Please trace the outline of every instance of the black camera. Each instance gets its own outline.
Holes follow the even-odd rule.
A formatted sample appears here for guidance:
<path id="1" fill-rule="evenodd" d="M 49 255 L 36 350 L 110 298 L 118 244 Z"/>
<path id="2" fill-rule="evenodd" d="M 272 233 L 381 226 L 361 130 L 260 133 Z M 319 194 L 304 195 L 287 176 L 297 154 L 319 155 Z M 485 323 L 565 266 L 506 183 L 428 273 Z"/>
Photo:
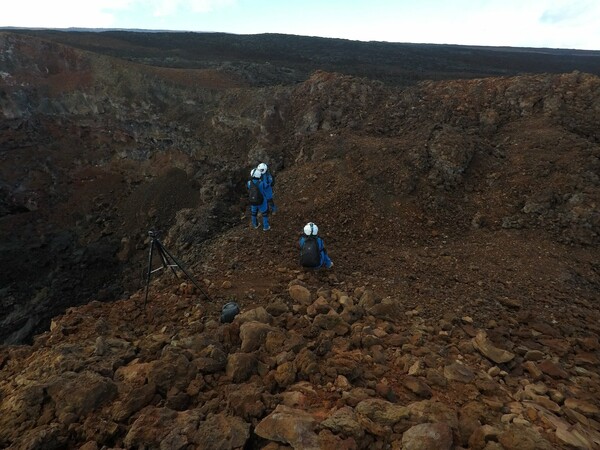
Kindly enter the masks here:
<path id="1" fill-rule="evenodd" d="M 236 315 L 240 312 L 239 306 L 234 302 L 229 302 L 222 307 L 222 311 L 220 319 L 222 323 L 231 323 L 234 319 Z"/>

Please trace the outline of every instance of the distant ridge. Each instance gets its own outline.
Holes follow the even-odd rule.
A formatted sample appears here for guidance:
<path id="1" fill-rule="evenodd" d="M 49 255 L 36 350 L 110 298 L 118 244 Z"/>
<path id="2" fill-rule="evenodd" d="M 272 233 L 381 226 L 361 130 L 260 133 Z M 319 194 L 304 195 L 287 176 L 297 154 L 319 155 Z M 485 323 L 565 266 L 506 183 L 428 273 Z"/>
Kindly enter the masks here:
<path id="1" fill-rule="evenodd" d="M 125 28 L 92 28 L 78 27 L 58 28 L 36 27 L 24 27 L 0 26 L 0 30 L 11 31 L 84 32 L 96 33 L 115 32 L 147 33 L 200 34 L 216 34 L 245 37 L 260 36 L 284 36 L 315 39 L 323 39 L 333 41 L 341 41 L 371 44 L 407 45 L 451 47 L 467 49 L 481 49 L 486 50 L 526 52 L 556 54 L 576 54 L 600 56 L 600 50 L 588 50 L 572 48 L 530 47 L 494 46 L 467 45 L 447 43 L 407 42 L 383 41 L 371 40 L 367 41 L 346 39 L 342 38 L 329 38 L 314 36 L 273 33 L 240 34 L 216 31 L 155 29 Z"/>
<path id="2" fill-rule="evenodd" d="M 37 37 L 84 50 L 147 65 L 165 68 L 215 70 L 233 77 L 250 86 L 290 85 L 306 81 L 317 69 L 376 80 L 395 86 L 409 86 L 425 80 L 465 79 L 513 76 L 526 74 L 583 72 L 600 75 L 600 51 L 539 48 L 466 46 L 447 44 L 368 42 L 341 39 L 278 34 L 237 35 L 227 33 L 150 30 L 87 29 L 83 28 L 54 29 L 3 28 L 6 32 Z"/>

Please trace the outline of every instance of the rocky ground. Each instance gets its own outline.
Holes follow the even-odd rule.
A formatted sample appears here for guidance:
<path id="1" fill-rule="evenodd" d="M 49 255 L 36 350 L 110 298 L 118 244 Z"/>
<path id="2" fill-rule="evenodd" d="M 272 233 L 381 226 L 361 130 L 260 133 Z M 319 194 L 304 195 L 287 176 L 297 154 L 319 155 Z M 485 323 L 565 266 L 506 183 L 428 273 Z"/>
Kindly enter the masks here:
<path id="1" fill-rule="evenodd" d="M 142 292 L 128 300 L 110 304 L 96 302 L 74 309 L 52 322 L 52 330 L 37 337 L 31 347 L 12 347 L 2 350 L 1 443 L 12 448 L 297 448 L 509 449 L 594 448 L 600 445 L 598 395 L 598 312 L 589 305 L 574 305 L 569 309 L 585 312 L 591 325 L 575 325 L 561 318 L 549 323 L 515 298 L 488 305 L 485 299 L 463 299 L 463 310 L 431 312 L 401 292 L 383 298 L 353 277 L 335 273 L 306 273 L 281 265 L 266 271 L 268 282 L 241 284 L 239 278 L 204 280 L 213 301 L 209 301 L 189 283 L 179 283 L 167 276 L 153 285 L 148 306 L 144 310 Z M 219 324 L 219 306 L 243 292 L 242 313 L 230 324 Z M 468 314 L 478 309 L 493 311 L 484 322 Z"/>
<path id="2" fill-rule="evenodd" d="M 22 265 L 3 274 L 10 296 L 2 326 L 20 328 L 17 318 L 48 310 L 48 298 L 76 304 L 89 297 L 99 300 L 67 309 L 27 346 L 0 346 L 0 448 L 311 449 L 591 449 L 600 448 L 599 322 L 600 78 L 580 73 L 422 83 L 402 90 L 374 81 L 318 71 L 298 86 L 255 90 L 235 86 L 235 80 L 195 74 L 208 85 L 190 92 L 188 73 L 160 71 L 161 84 L 139 74 L 142 85 L 124 83 L 132 73 L 110 59 L 88 59 L 77 52 L 67 58 L 68 68 L 55 68 L 57 88 L 72 80 L 67 94 L 49 95 L 44 101 L 4 76 L 1 124 L 3 265 L 24 259 L 47 279 L 36 286 Z M 264 159 L 276 174 L 275 200 L 279 208 L 269 232 L 250 229 L 243 185 L 251 166 Z M 147 306 L 138 281 L 146 266 L 149 226 L 164 229 L 162 241 L 200 283 L 202 292 L 187 279 L 167 273 L 153 275 Z M 306 221 L 317 222 L 335 267 L 331 271 L 303 272 L 297 267 L 297 239 Z M 230 324 L 219 323 L 220 307 L 235 300 L 243 312 Z M 17 301 L 21 284 L 35 286 L 35 302 Z M 40 51 L 28 41 L 6 38 L 0 43 Z M 127 92 L 148 94 L 136 106 L 127 101 Z M 11 73 L 31 66 L 13 57 Z M 73 91 L 86 100 L 90 112 L 82 111 Z M 84 86 L 88 76 L 93 78 L 93 94 Z M 98 67 L 121 76 L 99 75 Z"/>

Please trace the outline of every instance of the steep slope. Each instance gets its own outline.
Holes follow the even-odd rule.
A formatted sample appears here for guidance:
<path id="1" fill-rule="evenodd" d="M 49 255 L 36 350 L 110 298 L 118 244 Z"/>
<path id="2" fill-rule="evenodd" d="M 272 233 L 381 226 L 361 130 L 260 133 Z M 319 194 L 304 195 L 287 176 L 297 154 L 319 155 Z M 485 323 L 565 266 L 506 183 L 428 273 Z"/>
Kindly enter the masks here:
<path id="1" fill-rule="evenodd" d="M 62 311 L 67 306 L 83 302 L 103 291 L 102 298 L 113 299 L 139 282 L 140 266 L 132 268 L 129 257 L 144 240 L 148 229 L 169 227 L 179 209 L 185 207 L 204 207 L 209 211 L 229 208 L 237 186 L 230 175 L 248 164 L 246 154 L 261 136 L 259 117 L 254 116 L 277 95 L 277 89 L 267 93 L 236 89 L 228 95 L 222 89 L 236 84 L 225 76 L 216 80 L 202 71 L 181 72 L 146 67 L 82 52 L 56 44 L 2 33 L 0 40 L 2 51 L 0 107 L 2 111 L 0 208 L 2 233 L 2 330 L 0 336 L 3 341 L 20 342 L 40 327 L 47 328 L 50 317 Z M 231 214 L 220 214 L 205 231 L 208 235 L 231 222 Z"/>
<path id="2" fill-rule="evenodd" d="M 103 299 L 115 299 L 140 286 L 146 234 L 150 228 L 169 229 L 181 208 L 199 209 L 195 224 L 178 237 L 190 246 L 237 222 L 243 203 L 243 183 L 250 166 L 263 159 L 279 170 L 299 162 L 328 160 L 331 173 L 355 171 L 363 184 L 345 184 L 345 197 L 354 196 L 355 187 L 377 202 L 371 206 L 361 197 L 348 209 L 387 225 L 378 227 L 396 242 L 407 237 L 407 228 L 392 225 L 395 216 L 416 211 L 428 222 L 443 219 L 437 215 L 462 218 L 462 223 L 503 221 L 503 227 L 542 226 L 564 241 L 592 243 L 597 235 L 597 219 L 593 217 L 594 191 L 585 192 L 594 182 L 597 111 L 595 79 L 585 75 L 542 76 L 507 80 L 493 79 L 444 83 L 399 90 L 374 82 L 321 74 L 297 88 L 252 89 L 239 87 L 233 79 L 202 71 L 181 71 L 140 66 L 25 37 L 3 34 L 2 153 L 2 257 L 4 295 L 3 342 L 19 342 L 48 325 L 50 317 L 68 306 L 86 301 L 101 290 Z M 565 140 L 554 155 L 536 157 L 549 143 Z M 524 176 L 510 167 L 521 163 L 532 166 Z M 337 204 L 342 191 L 332 190 L 328 205 Z M 533 192 L 529 177 L 550 177 L 539 181 Z M 565 176 L 559 174 L 575 159 L 580 167 L 569 167 Z M 377 163 L 382 157 L 391 162 L 385 168 Z M 530 136 L 530 129 L 537 130 L 537 140 Z M 346 233 L 344 239 L 365 233 Z M 327 201 L 321 185 L 317 191 Z"/>

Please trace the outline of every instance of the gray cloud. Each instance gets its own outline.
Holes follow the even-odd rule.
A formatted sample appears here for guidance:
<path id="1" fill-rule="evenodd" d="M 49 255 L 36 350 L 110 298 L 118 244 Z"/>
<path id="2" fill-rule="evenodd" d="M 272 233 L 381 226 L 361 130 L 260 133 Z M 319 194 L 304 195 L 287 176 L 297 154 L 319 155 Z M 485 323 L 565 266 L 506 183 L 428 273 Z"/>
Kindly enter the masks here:
<path id="1" fill-rule="evenodd" d="M 567 4 L 545 10 L 540 17 L 539 22 L 545 24 L 550 24 L 571 23 L 576 21 L 580 18 L 585 16 L 592 8 L 590 1 L 572 1 Z"/>

